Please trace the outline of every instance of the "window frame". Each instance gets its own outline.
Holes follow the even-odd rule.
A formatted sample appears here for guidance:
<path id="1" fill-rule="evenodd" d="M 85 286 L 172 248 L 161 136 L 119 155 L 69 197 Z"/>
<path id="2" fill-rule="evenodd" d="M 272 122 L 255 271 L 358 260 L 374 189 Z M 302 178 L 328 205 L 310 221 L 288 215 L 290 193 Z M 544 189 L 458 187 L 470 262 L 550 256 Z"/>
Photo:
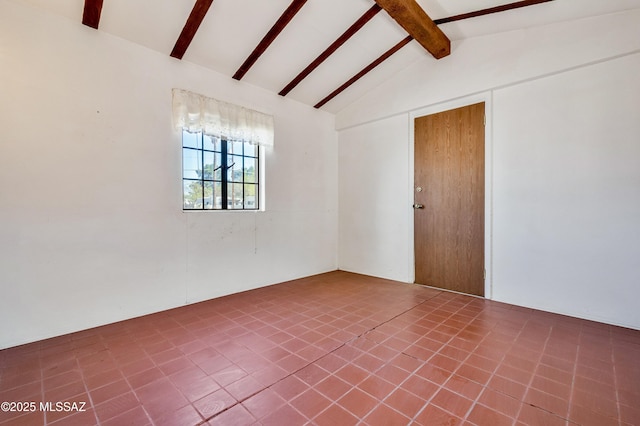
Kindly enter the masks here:
<path id="1" fill-rule="evenodd" d="M 230 141 L 224 139 L 206 135 L 202 132 L 190 132 L 183 128 L 181 137 L 182 141 L 182 212 L 218 211 L 261 211 L 263 204 L 262 172 L 263 158 L 261 146 L 250 144 L 246 142 Z M 195 200 L 201 200 L 201 207 L 187 207 L 186 200 L 186 182 L 200 182 L 201 196 Z M 197 164 L 200 168 L 193 171 L 199 174 L 199 178 L 186 177 L 185 154 L 189 150 L 197 153 Z M 205 173 L 205 157 L 207 153 L 213 155 L 214 160 L 210 176 Z M 241 196 L 242 201 L 240 207 L 235 203 L 234 190 L 236 186 L 240 186 L 242 191 Z M 185 133 L 196 136 L 196 146 L 185 145 Z M 253 163 L 253 180 L 247 180 L 247 170 L 245 166 L 247 162 Z M 247 194 L 249 187 L 253 187 L 253 207 L 247 207 Z M 208 199 L 205 195 L 207 185 L 211 185 L 212 189 L 210 207 L 206 208 Z M 229 163 L 232 158 L 241 159 L 242 163 L 239 168 L 234 168 L 236 162 Z M 210 147 L 206 147 L 205 138 L 210 138 Z M 247 146 L 252 146 L 252 152 L 247 153 Z M 220 187 L 220 193 L 216 193 L 216 184 Z M 220 163 L 217 167 L 216 156 L 219 156 Z M 237 171 L 242 178 L 237 181 Z M 220 200 L 219 208 L 216 201 L 219 196 Z M 237 152 L 237 147 L 241 147 L 241 151 Z"/>

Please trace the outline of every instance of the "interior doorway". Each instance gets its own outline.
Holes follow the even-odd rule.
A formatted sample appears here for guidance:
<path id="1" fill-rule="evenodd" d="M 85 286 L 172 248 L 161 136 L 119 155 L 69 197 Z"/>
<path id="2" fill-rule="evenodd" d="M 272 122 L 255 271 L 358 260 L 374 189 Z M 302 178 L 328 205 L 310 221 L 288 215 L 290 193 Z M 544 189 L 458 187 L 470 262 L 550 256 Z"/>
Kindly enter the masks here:
<path id="1" fill-rule="evenodd" d="M 484 268 L 485 180 L 485 102 L 415 118 L 414 127 L 414 234 L 415 282 L 422 284 L 484 297 L 485 272 Z"/>

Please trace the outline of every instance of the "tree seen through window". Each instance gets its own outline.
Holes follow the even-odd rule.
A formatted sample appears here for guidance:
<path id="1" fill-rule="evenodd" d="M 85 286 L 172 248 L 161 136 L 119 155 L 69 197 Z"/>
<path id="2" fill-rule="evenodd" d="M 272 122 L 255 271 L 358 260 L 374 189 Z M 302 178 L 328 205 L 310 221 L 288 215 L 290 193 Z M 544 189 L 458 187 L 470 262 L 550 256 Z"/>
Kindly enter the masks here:
<path id="1" fill-rule="evenodd" d="M 199 133 L 190 133 L 183 130 L 183 210 L 257 210 L 259 206 L 259 147 L 247 143 L 227 141 Z"/>

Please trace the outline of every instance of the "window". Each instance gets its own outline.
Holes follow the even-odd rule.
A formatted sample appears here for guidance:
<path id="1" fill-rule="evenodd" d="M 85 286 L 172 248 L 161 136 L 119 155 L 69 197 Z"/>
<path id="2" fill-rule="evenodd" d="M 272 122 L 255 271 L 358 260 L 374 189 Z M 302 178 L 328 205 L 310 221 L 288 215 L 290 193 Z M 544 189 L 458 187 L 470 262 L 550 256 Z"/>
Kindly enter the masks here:
<path id="1" fill-rule="evenodd" d="M 182 134 L 183 156 L 183 210 L 259 210 L 259 146 L 244 142 L 232 142 L 213 136 L 205 135 L 201 132 L 193 133 L 183 130 Z"/>
<path id="2" fill-rule="evenodd" d="M 264 205 L 264 201 L 259 199 L 260 192 L 259 167 L 260 154 L 265 149 L 274 149 L 274 116 L 181 89 L 173 88 L 172 93 L 172 116 L 174 127 L 182 132 L 183 168 L 183 210 L 259 210 L 260 204 Z"/>

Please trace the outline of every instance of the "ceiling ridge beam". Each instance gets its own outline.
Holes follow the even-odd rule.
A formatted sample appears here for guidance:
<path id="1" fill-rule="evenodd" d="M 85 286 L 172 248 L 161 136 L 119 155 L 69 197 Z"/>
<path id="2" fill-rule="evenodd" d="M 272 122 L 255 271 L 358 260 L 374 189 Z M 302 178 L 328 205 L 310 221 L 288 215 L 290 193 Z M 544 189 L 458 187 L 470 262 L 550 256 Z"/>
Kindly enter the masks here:
<path id="1" fill-rule="evenodd" d="M 233 76 L 234 79 L 241 80 L 244 76 L 277 37 L 299 11 L 306 2 L 308 0 L 293 0 L 291 3 L 272 27 L 263 38 L 253 51 L 236 72 Z"/>
<path id="2" fill-rule="evenodd" d="M 554 0 L 525 0 L 494 7 L 493 7 L 453 16 L 434 20 L 437 25 L 463 20 L 486 15 L 501 12 L 512 10 L 525 7 L 553 1 Z"/>
<path id="3" fill-rule="evenodd" d="M 188 48 L 208 11 L 213 1 L 214 0 L 197 0 L 184 26 L 178 39 L 175 44 L 170 56 L 178 59 L 182 59 L 185 53 Z"/>
<path id="4" fill-rule="evenodd" d="M 288 84 L 279 92 L 279 95 L 285 96 L 339 48 L 354 35 L 382 9 L 378 4 L 375 4 L 369 9 L 353 24 L 311 63 L 305 68 Z"/>
<path id="5" fill-rule="evenodd" d="M 413 37 L 409 36 L 400 42 L 347 81 L 315 105 L 314 108 L 320 108 L 369 72 L 381 63 L 399 50 L 411 41 Z M 525 0 L 494 7 L 480 10 L 445 18 L 440 19 L 433 21 L 439 25 L 445 23 L 463 20 L 495 13 L 521 8 L 555 0 Z"/>
<path id="6" fill-rule="evenodd" d="M 450 40 L 420 6 L 415 0 L 375 0 L 402 28 L 437 59 L 440 59 L 450 54 Z"/>
<path id="7" fill-rule="evenodd" d="M 320 108 L 351 85 L 387 59 L 411 41 L 413 40 L 413 36 L 408 36 L 402 40 L 375 60 L 368 65 L 362 70 L 355 75 L 315 105 L 314 108 Z"/>
<path id="8" fill-rule="evenodd" d="M 101 12 L 103 5 L 103 0 L 85 0 L 84 5 L 83 16 L 82 23 L 87 26 L 98 29 L 99 24 L 101 16 Z"/>

